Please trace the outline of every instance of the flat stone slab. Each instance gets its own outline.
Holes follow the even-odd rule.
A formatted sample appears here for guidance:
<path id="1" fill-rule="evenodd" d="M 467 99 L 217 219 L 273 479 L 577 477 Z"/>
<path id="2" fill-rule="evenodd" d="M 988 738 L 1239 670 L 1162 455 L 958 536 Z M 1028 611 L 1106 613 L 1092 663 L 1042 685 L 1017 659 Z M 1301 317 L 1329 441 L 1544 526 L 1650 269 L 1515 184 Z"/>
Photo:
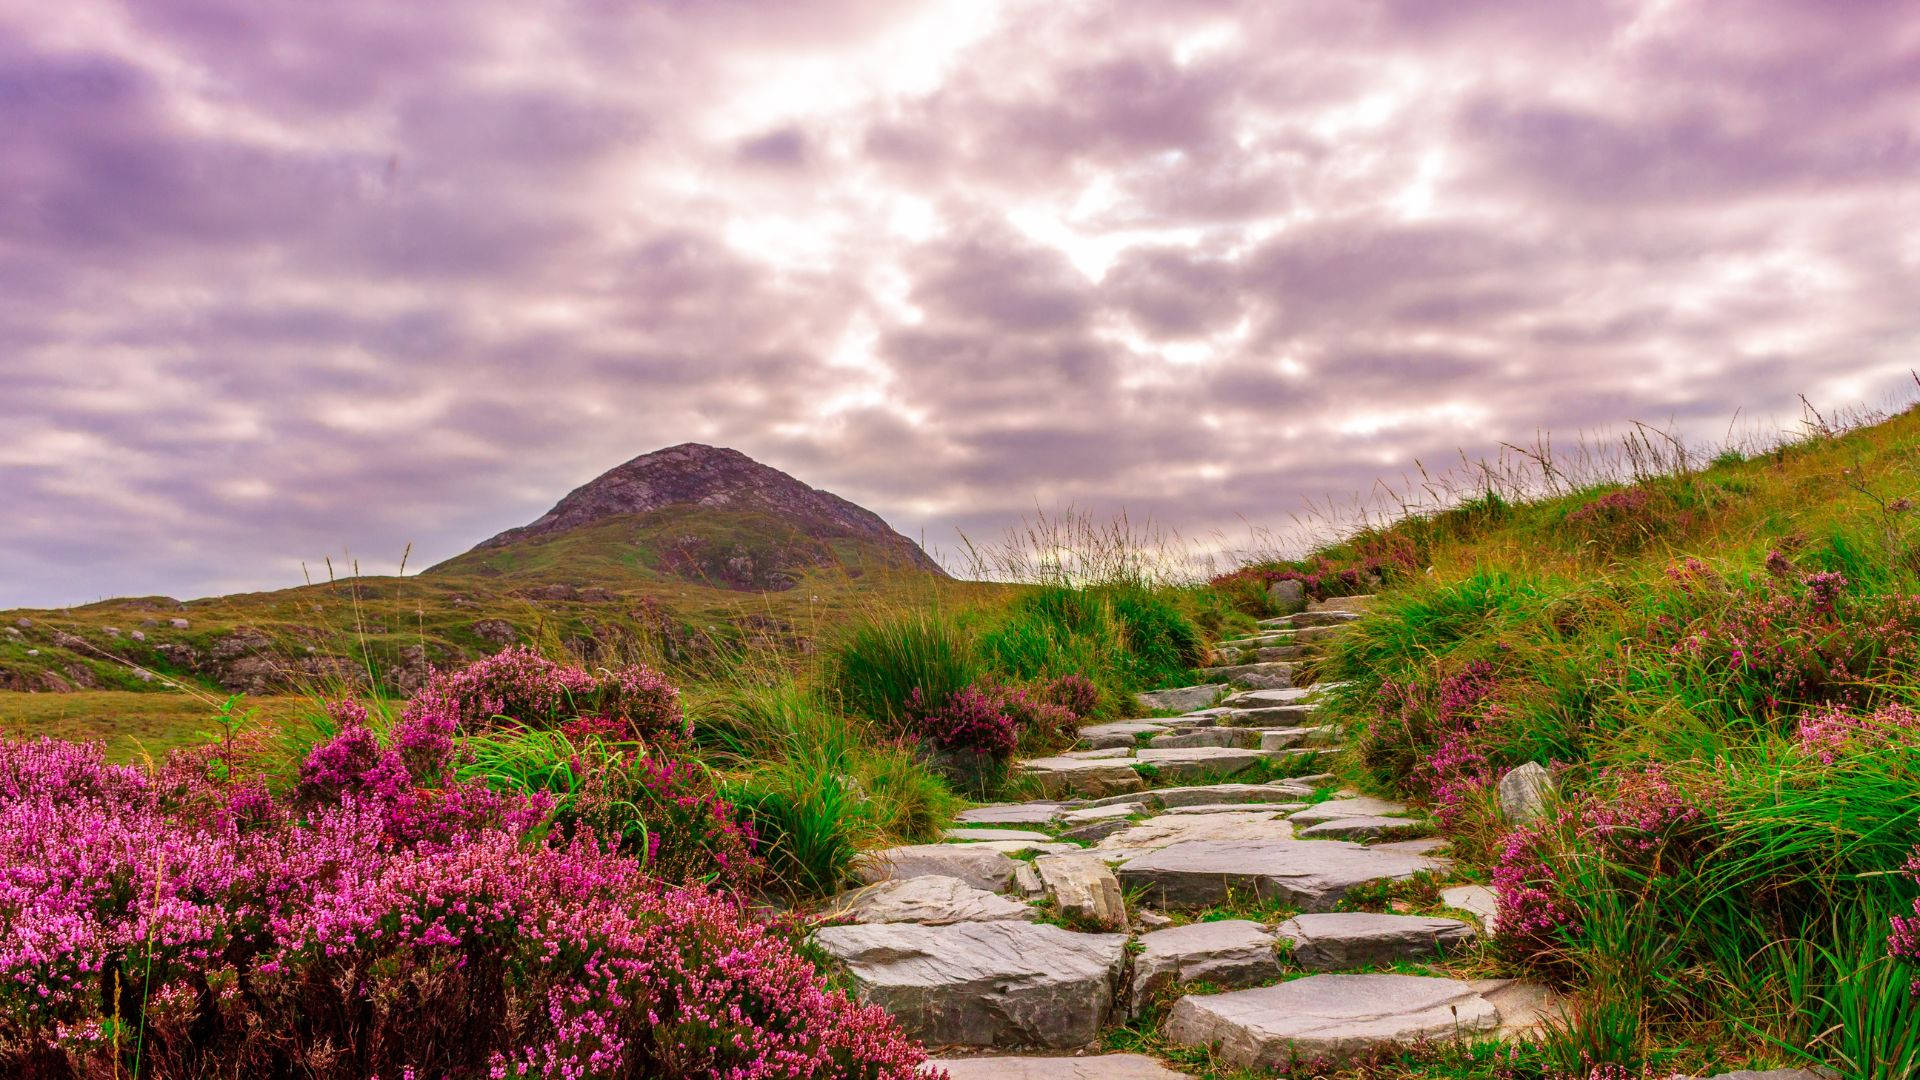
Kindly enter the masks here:
<path id="1" fill-rule="evenodd" d="M 1171 732 L 1154 736 L 1148 742 L 1149 748 L 1224 747 L 1243 749 L 1261 749 L 1262 733 L 1247 727 L 1225 727 L 1217 726 L 1182 732 Z"/>
<path id="2" fill-rule="evenodd" d="M 1112 818 L 1107 820 L 1093 821 L 1063 830 L 1060 834 L 1061 839 L 1074 841 L 1085 844 L 1093 844 L 1129 827 L 1134 823 L 1124 818 Z"/>
<path id="3" fill-rule="evenodd" d="M 1330 799 L 1293 814 L 1291 820 L 1304 825 L 1345 818 L 1376 816 L 1381 817 L 1405 817 L 1413 812 L 1402 803 L 1365 796 Z"/>
<path id="4" fill-rule="evenodd" d="M 1271 784 L 1255 784 L 1229 783 L 1161 789 L 1152 793 L 1164 808 L 1213 803 L 1261 803 L 1311 794 L 1313 789 L 1281 781 Z"/>
<path id="5" fill-rule="evenodd" d="M 1390 850 L 1422 855 L 1443 854 L 1451 848 L 1451 842 L 1444 837 L 1434 836 L 1415 838 L 1371 845 L 1376 850 Z"/>
<path id="6" fill-rule="evenodd" d="M 1184 983 L 1205 982 L 1228 988 L 1248 987 L 1277 978 L 1281 973 L 1272 933 L 1246 919 L 1196 923 L 1150 932 L 1137 939 L 1140 950 L 1134 959 L 1131 1002 L 1136 1015 L 1158 995 Z"/>
<path id="7" fill-rule="evenodd" d="M 1400 975 L 1351 975 L 1327 974 L 1254 989 L 1184 997 L 1171 1009 L 1165 1030 L 1170 1040 L 1187 1046 L 1213 1046 L 1218 1062 L 1245 1068 L 1281 1069 L 1297 1059 L 1320 1058 L 1337 1064 L 1378 1048 L 1482 1034 L 1496 1030 L 1501 1023 L 1499 1010 L 1469 984 L 1458 980 Z"/>
<path id="8" fill-rule="evenodd" d="M 1315 716 L 1315 706 L 1303 704 L 1291 704 L 1227 709 L 1216 715 L 1216 725 L 1224 727 L 1301 727 L 1309 724 Z"/>
<path id="9" fill-rule="evenodd" d="M 1152 766 L 1162 779 L 1175 781 L 1212 775 L 1227 775 L 1243 771 L 1256 765 L 1264 756 L 1260 751 L 1217 747 L 1189 747 L 1185 748 L 1145 749 L 1138 752 L 1135 759 L 1140 763 Z"/>
<path id="10" fill-rule="evenodd" d="M 946 925 L 888 924 L 828 927 L 815 932 L 814 942 L 845 971 L 857 997 L 892 1013 L 910 1036 L 935 1045 L 1072 1048 L 1093 1042 L 1112 1010 L 1116 986 L 1125 961 L 1126 935 L 1074 933 L 1049 924 L 997 921 Z"/>
<path id="11" fill-rule="evenodd" d="M 1269 675 L 1283 677 L 1290 680 L 1294 672 L 1295 665 L 1284 662 L 1270 662 L 1268 663 L 1238 664 L 1199 669 L 1202 674 L 1210 678 L 1231 681 L 1253 675 Z"/>
<path id="12" fill-rule="evenodd" d="M 864 853 L 856 859 L 853 868 L 857 877 L 867 884 L 925 876 L 957 878 L 969 885 L 993 893 L 1006 892 L 1017 864 L 1008 855 L 985 844 L 928 844 L 903 846 Z"/>
<path id="13" fill-rule="evenodd" d="M 1167 711 L 1182 712 L 1209 706 L 1229 688 L 1223 683 L 1216 682 L 1193 686 L 1156 691 L 1136 693 L 1135 698 L 1142 708 L 1152 711 Z"/>
<path id="14" fill-rule="evenodd" d="M 1221 707 L 1232 709 L 1269 707 L 1302 704 L 1314 693 L 1312 689 L 1288 687 L 1282 688 L 1240 691 L 1229 695 L 1220 702 Z"/>
<path id="15" fill-rule="evenodd" d="M 1361 816 L 1348 818 L 1338 818 L 1306 826 L 1297 834 L 1303 839 L 1327 839 L 1360 840 L 1393 839 L 1417 835 L 1427 830 L 1427 825 L 1421 821 L 1399 817 Z"/>
<path id="16" fill-rule="evenodd" d="M 1199 814 L 1261 812 L 1276 814 L 1284 814 L 1303 808 L 1307 804 L 1299 802 L 1285 802 L 1283 803 L 1216 803 L 1174 807 L 1163 810 L 1161 816 L 1175 816 Z"/>
<path id="17" fill-rule="evenodd" d="M 1164 815 L 1148 819 L 1105 837 L 1096 846 L 1103 850 L 1149 850 L 1198 841 L 1291 841 L 1294 829 L 1289 822 L 1271 812 L 1250 812 L 1240 811 L 1195 815 Z"/>
<path id="18" fill-rule="evenodd" d="M 1092 760 L 1055 756 L 1019 762 L 1018 770 L 1021 775 L 1033 777 L 1045 795 L 1054 796 L 1075 793 L 1100 796 L 1143 790 L 1146 782 L 1133 770 L 1131 759 L 1111 760 Z"/>
<path id="19" fill-rule="evenodd" d="M 949 840 L 963 842 L 986 841 L 1023 841 L 1052 842 L 1054 838 L 1046 833 L 1025 830 L 994 828 L 950 828 L 943 831 L 943 836 Z"/>
<path id="20" fill-rule="evenodd" d="M 1111 760 L 1131 757 L 1133 752 L 1133 744 L 1067 751 L 1058 756 L 1081 760 Z"/>
<path id="21" fill-rule="evenodd" d="M 1135 814 L 1146 812 L 1147 807 L 1144 802 L 1126 801 L 1128 802 L 1112 802 L 1097 806 L 1090 806 L 1065 811 L 1059 819 L 1064 823 L 1076 825 L 1101 821 L 1125 819 Z"/>
<path id="22" fill-rule="evenodd" d="M 929 875 L 880 883 L 844 893 L 834 899 L 822 913 L 827 920 L 867 924 L 886 923 L 950 924 L 959 922 L 1012 920 L 1033 921 L 1038 917 L 1038 909 L 974 887 L 956 878 Z"/>
<path id="23" fill-rule="evenodd" d="M 1441 902 L 1448 907 L 1463 911 L 1478 919 L 1483 929 L 1489 934 L 1496 934 L 1499 910 L 1498 894 L 1488 887 L 1479 885 L 1463 885 L 1444 889 L 1441 893 Z"/>
<path id="24" fill-rule="evenodd" d="M 958 845 L 973 848 L 987 848 L 1015 857 L 1030 854 L 1052 854 L 1076 852 L 1083 849 L 1072 843 L 1056 842 L 1051 838 L 1042 841 L 1013 840 L 984 841 L 970 844 Z"/>
<path id="25" fill-rule="evenodd" d="M 1343 626 L 1358 619 L 1360 615 L 1354 612 L 1326 611 L 1311 611 L 1300 613 L 1291 617 L 1292 625 L 1297 629 Z"/>
<path id="26" fill-rule="evenodd" d="M 955 816 L 956 821 L 970 824 L 997 825 L 1045 824 L 1053 820 L 1062 810 L 1061 804 L 1052 802 L 994 804 L 966 809 Z"/>
<path id="27" fill-rule="evenodd" d="M 1162 723 L 1137 720 L 1124 720 L 1091 725 L 1079 728 L 1078 739 L 1093 749 L 1133 747 L 1141 734 L 1156 735 L 1170 730 L 1169 725 Z"/>
<path id="28" fill-rule="evenodd" d="M 1358 613 L 1370 610 L 1377 598 L 1375 594 L 1356 594 L 1342 597 L 1330 597 L 1322 600 L 1310 602 L 1308 606 L 1308 612 L 1317 613 L 1323 612 Z"/>
<path id="29" fill-rule="evenodd" d="M 1474 928 L 1460 920 L 1420 916 L 1348 912 L 1304 914 L 1280 924 L 1276 934 L 1293 943 L 1292 961 L 1306 970 L 1331 971 L 1406 960 L 1432 960 L 1472 944 L 1478 936 Z"/>
<path id="30" fill-rule="evenodd" d="M 1330 911 L 1351 888 L 1373 882 L 1403 880 L 1419 872 L 1445 870 L 1446 861 L 1403 853 L 1381 851 L 1342 841 L 1221 840 L 1188 842 L 1160 848 L 1125 861 L 1116 872 L 1124 888 L 1145 890 L 1145 902 L 1159 908 L 1195 910 L 1226 900 L 1229 892 L 1281 899 L 1306 912 Z M 1214 821 L 1219 815 L 1203 815 L 1195 818 L 1166 820 Z M 1101 843 L 1105 846 L 1118 838 L 1118 834 Z"/>
<path id="31" fill-rule="evenodd" d="M 944 1069 L 953 1080 L 1186 1080 L 1186 1074 L 1174 1071 L 1152 1058 L 1136 1054 L 1107 1054 L 1081 1057 L 1025 1057 L 1003 1056 L 967 1058 L 942 1058 L 929 1060 L 925 1071 Z"/>

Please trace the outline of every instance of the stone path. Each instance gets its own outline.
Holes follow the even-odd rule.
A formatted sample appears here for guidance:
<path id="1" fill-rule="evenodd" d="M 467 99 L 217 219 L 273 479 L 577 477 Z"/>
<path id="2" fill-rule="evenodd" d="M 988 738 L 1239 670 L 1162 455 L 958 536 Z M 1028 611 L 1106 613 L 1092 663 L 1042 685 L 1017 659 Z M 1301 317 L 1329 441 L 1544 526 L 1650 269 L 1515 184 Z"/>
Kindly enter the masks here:
<path id="1" fill-rule="evenodd" d="M 1443 909 L 1420 914 L 1339 911 L 1349 893 L 1429 874 L 1445 880 L 1452 868 L 1425 818 L 1400 803 L 1337 790 L 1326 772 L 1267 781 L 1276 771 L 1309 773 L 1337 743 L 1337 731 L 1315 724 L 1317 691 L 1293 686 L 1301 663 L 1364 608 L 1365 598 L 1349 598 L 1261 624 L 1260 634 L 1218 643 L 1203 685 L 1139 695 L 1143 709 L 1163 715 L 1088 726 L 1072 751 L 1018 763 L 1015 775 L 1042 799 L 965 810 L 941 842 L 870 852 L 856 866 L 864 886 L 833 901 L 814 940 L 863 998 L 887 1008 L 928 1045 L 967 1051 L 1042 1051 L 1039 1055 L 940 1058 L 956 1079 L 1163 1080 L 1183 1074 L 1138 1054 L 1086 1054 L 1103 1032 L 1159 1007 L 1162 1035 L 1169 1043 L 1209 1049 L 1220 1064 L 1256 1068 L 1339 1062 L 1381 1046 L 1493 1035 L 1523 1037 L 1556 1007 L 1545 990 L 1528 984 L 1379 971 L 1400 964 L 1426 965 L 1478 947 L 1497 919 L 1492 891 L 1470 884 L 1443 890 Z"/>

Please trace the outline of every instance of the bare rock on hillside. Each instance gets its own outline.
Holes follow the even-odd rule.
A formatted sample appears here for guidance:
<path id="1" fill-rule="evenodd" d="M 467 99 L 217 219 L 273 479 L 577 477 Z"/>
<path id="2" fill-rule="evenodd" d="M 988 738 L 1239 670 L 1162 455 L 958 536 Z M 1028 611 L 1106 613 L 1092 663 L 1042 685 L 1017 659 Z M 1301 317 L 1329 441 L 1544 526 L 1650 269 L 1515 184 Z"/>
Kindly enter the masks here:
<path id="1" fill-rule="evenodd" d="M 1502 776 L 1498 784 L 1498 796 L 1503 816 L 1510 822 L 1516 824 L 1529 824 L 1545 817 L 1550 803 L 1557 794 L 1557 785 L 1551 773 L 1537 762 L 1527 762 L 1509 771 Z"/>
<path id="2" fill-rule="evenodd" d="M 484 619 L 473 623 L 470 629 L 476 637 L 496 647 L 504 648 L 518 640 L 518 632 L 512 624 L 502 619 Z"/>
<path id="3" fill-rule="evenodd" d="M 1278 614 L 1289 615 L 1305 610 L 1308 602 L 1304 583 L 1295 579 L 1283 579 L 1273 582 L 1268 589 L 1269 604 Z"/>

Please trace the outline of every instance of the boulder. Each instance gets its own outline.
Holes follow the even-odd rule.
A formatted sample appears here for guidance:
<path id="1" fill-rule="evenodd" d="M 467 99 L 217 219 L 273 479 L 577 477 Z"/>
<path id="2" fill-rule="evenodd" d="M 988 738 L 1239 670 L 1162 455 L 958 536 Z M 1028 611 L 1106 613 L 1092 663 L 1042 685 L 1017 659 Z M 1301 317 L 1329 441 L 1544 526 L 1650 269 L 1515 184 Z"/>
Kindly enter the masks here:
<path id="1" fill-rule="evenodd" d="M 867 924 L 884 923 L 915 923 L 941 925 L 960 922 L 1010 920 L 1032 921 L 1038 917 L 1038 909 L 977 888 L 957 878 L 931 875 L 884 882 L 840 894 L 821 912 L 824 920 Z"/>
<path id="2" fill-rule="evenodd" d="M 1549 813 L 1549 805 L 1557 795 L 1557 785 L 1551 773 L 1537 762 L 1527 762 L 1505 773 L 1498 782 L 1498 796 L 1503 816 L 1510 822 L 1516 824 L 1529 824 L 1543 819 Z"/>
<path id="3" fill-rule="evenodd" d="M 1157 907 L 1190 910 L 1205 908 L 1226 901 L 1229 892 L 1281 900 L 1307 912 L 1329 911 L 1354 887 L 1375 882 L 1404 880 L 1420 872 L 1446 869 L 1445 861 L 1397 852 L 1381 851 L 1342 841 L 1225 840 L 1185 842 L 1138 855 L 1122 863 L 1116 873 L 1124 889 L 1144 889 L 1145 901 Z M 1220 815 L 1207 815 L 1184 820 L 1209 821 Z"/>
<path id="4" fill-rule="evenodd" d="M 1069 920 L 1111 931 L 1124 930 L 1127 924 L 1125 903 L 1117 880 L 1109 869 L 1097 858 L 1081 854 L 1045 854 L 1035 859 L 1033 865 L 1058 912 Z"/>
<path id="5" fill-rule="evenodd" d="M 1135 699 L 1143 709 L 1150 711 L 1164 711 L 1183 712 L 1209 706 L 1228 689 L 1223 683 L 1206 684 L 1165 690 L 1136 693 Z"/>
<path id="6" fill-rule="evenodd" d="M 1184 997 L 1172 1008 L 1164 1031 L 1170 1040 L 1181 1045 L 1213 1048 L 1217 1063 L 1249 1069 L 1284 1069 L 1299 1059 L 1318 1059 L 1318 1063 L 1337 1064 L 1378 1049 L 1485 1034 L 1500 1028 L 1500 1011 L 1468 983 L 1450 979 L 1381 974 L 1325 974 L 1254 989 Z"/>
<path id="7" fill-rule="evenodd" d="M 1005 892 L 1012 880 L 1017 863 L 1006 854 L 980 844 L 929 844 L 904 846 L 863 853 L 854 863 L 855 874 L 866 884 L 931 875 L 957 878 L 971 886 L 991 892 Z"/>
<path id="8" fill-rule="evenodd" d="M 1246 919 L 1196 923 L 1149 932 L 1138 939 L 1140 950 L 1134 959 L 1131 1004 L 1136 1015 L 1162 993 L 1184 983 L 1204 982 L 1226 988 L 1248 987 L 1277 978 L 1281 973 L 1272 933 Z"/>
<path id="9" fill-rule="evenodd" d="M 888 1010 L 911 1037 L 936 1045 L 1072 1048 L 1092 1043 L 1113 1009 L 1116 985 L 1125 961 L 1126 935 L 1074 933 L 1055 926 L 1014 921 L 956 923 L 951 925 L 885 924 L 826 927 L 814 933 L 814 943 L 845 972 L 857 998 Z"/>
<path id="10" fill-rule="evenodd" d="M 1174 1071 L 1152 1058 L 1138 1054 L 1104 1054 L 1084 1057 L 1019 1057 L 1003 1056 L 931 1059 L 927 1063 L 927 1071 L 944 1069 L 952 1080 L 1185 1080 L 1185 1075 Z"/>
<path id="11" fill-rule="evenodd" d="M 1345 912 L 1303 914 L 1279 925 L 1277 935 L 1293 943 L 1292 960 L 1297 966 L 1310 970 L 1328 971 L 1410 960 L 1429 960 L 1471 944 L 1478 935 L 1472 927 L 1458 920 L 1406 915 Z"/>
<path id="12" fill-rule="evenodd" d="M 1283 615 L 1289 615 L 1306 610 L 1308 606 L 1308 600 L 1304 584 L 1296 579 L 1283 579 L 1272 582 L 1267 591 L 1268 603 L 1271 608 Z"/>

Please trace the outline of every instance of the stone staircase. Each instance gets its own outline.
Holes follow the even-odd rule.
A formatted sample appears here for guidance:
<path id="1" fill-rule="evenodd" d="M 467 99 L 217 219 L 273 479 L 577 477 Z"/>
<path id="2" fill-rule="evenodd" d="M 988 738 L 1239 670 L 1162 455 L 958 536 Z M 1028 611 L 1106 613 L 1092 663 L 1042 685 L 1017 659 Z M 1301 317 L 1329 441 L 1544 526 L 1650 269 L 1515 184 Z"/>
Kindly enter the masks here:
<path id="1" fill-rule="evenodd" d="M 1474 1037 L 1524 1037 L 1557 1008 L 1546 990 L 1526 983 L 1380 970 L 1433 963 L 1477 949 L 1496 916 L 1490 890 L 1467 884 L 1444 890 L 1444 909 L 1412 914 L 1339 911 L 1347 895 L 1430 874 L 1444 880 L 1452 868 L 1426 820 L 1404 805 L 1338 789 L 1312 756 L 1337 748 L 1337 731 L 1315 724 L 1317 690 L 1295 688 L 1296 666 L 1365 606 L 1352 598 L 1263 623 L 1257 636 L 1220 642 L 1205 685 L 1141 695 L 1144 708 L 1177 715 L 1093 725 L 1081 731 L 1081 749 L 1019 763 L 1016 773 L 1041 799 L 967 809 L 942 842 L 871 852 L 858 865 L 865 886 L 835 899 L 814 939 L 865 999 L 886 1008 L 929 1045 L 957 1055 L 939 1061 L 957 1079 L 1159 1080 L 1184 1075 L 1149 1056 L 1091 1053 L 1103 1033 L 1159 1007 L 1159 1034 L 1169 1045 L 1209 1049 L 1218 1065 L 1313 1073 L 1383 1047 Z M 1276 765 L 1310 774 L 1268 781 Z"/>

